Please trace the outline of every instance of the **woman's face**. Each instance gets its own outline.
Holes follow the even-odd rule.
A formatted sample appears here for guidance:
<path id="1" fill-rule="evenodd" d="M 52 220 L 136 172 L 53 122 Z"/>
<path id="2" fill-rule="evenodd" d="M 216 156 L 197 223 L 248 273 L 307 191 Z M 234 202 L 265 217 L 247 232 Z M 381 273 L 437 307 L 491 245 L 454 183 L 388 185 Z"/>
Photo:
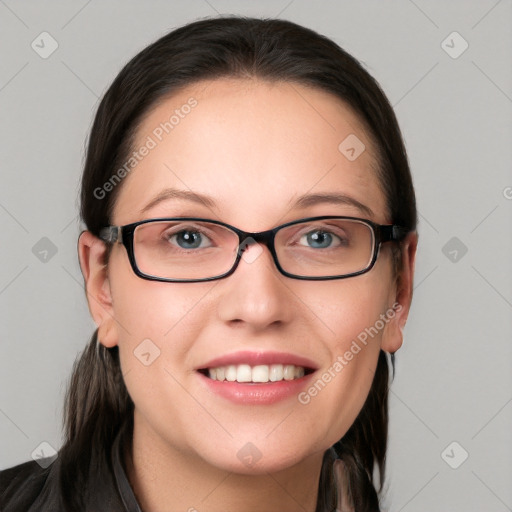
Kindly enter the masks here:
<path id="1" fill-rule="evenodd" d="M 409 304 L 395 305 L 400 298 L 392 271 L 390 244 L 384 244 L 374 268 L 366 274 L 346 279 L 319 281 L 296 280 L 280 274 L 266 246 L 250 245 L 233 275 L 216 281 L 193 283 L 167 283 L 141 279 L 133 273 L 124 246 L 115 245 L 109 260 L 108 273 L 90 306 L 99 328 L 99 340 L 107 346 L 118 345 L 125 382 L 134 404 L 137 434 L 168 451 L 230 471 L 242 473 L 277 471 L 307 459 L 319 461 L 324 451 L 346 433 L 362 407 L 370 389 L 380 349 L 396 351 L 401 343 L 400 325 L 404 324 Z M 149 147 L 148 151 L 138 151 L 137 164 L 124 179 L 113 212 L 112 225 L 122 225 L 149 218 L 191 216 L 223 221 L 249 232 L 268 230 L 286 222 L 312 216 L 333 215 L 362 217 L 381 224 L 389 223 L 384 196 L 374 170 L 374 149 L 357 117 L 343 103 L 328 93 L 296 84 L 224 79 L 196 84 L 162 102 L 147 115 L 138 130 L 134 148 Z M 291 381 L 261 383 L 215 382 L 198 370 L 231 364 L 266 365 L 283 363 L 307 367 L 314 372 Z M 176 196 L 154 202 L 161 193 L 170 188 L 209 196 L 211 204 Z M 322 201 L 299 207 L 294 204 L 302 195 L 337 194 L 350 198 L 342 201 Z M 367 148 L 356 158 L 341 142 L 354 134 Z"/>

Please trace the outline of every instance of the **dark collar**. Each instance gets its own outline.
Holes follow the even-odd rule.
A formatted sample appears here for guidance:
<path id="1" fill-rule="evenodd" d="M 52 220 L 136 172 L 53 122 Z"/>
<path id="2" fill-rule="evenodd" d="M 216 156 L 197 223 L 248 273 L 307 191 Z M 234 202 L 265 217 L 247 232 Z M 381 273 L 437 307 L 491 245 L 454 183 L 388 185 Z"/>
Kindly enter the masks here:
<path id="1" fill-rule="evenodd" d="M 124 506 L 127 512 L 142 512 L 142 511 L 137 501 L 132 488 L 127 477 L 123 462 L 123 451 L 127 444 L 132 442 L 132 430 L 127 422 L 118 433 L 114 441 L 111 452 L 113 469 L 118 491 Z"/>

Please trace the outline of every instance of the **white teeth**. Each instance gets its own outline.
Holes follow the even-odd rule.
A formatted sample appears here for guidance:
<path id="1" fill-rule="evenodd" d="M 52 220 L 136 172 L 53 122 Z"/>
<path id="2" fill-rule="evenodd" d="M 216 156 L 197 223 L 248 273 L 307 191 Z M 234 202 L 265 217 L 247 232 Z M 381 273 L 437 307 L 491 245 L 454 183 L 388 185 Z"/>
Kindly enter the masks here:
<path id="1" fill-rule="evenodd" d="M 277 382 L 284 380 L 289 381 L 303 377 L 305 374 L 305 368 L 300 366 L 279 364 L 265 365 L 259 365 L 252 367 L 247 364 L 241 364 L 239 365 L 231 365 L 213 368 L 208 369 L 208 375 L 212 380 L 246 383 L 252 382 L 257 383 Z"/>
<path id="2" fill-rule="evenodd" d="M 295 366 L 293 365 L 285 365 L 283 370 L 284 380 L 293 380 L 295 375 Z"/>
<path id="3" fill-rule="evenodd" d="M 216 368 L 216 379 L 220 381 L 224 380 L 225 378 L 225 368 L 223 367 L 220 367 Z"/>
<path id="4" fill-rule="evenodd" d="M 270 369 L 269 380 L 273 382 L 283 380 L 283 365 L 281 364 L 275 364 L 271 365 Z"/>
<path id="5" fill-rule="evenodd" d="M 252 382 L 258 382 L 263 383 L 268 382 L 269 378 L 269 367 L 266 365 L 260 365 L 252 368 Z"/>
<path id="6" fill-rule="evenodd" d="M 225 380 L 232 382 L 236 381 L 237 377 L 237 370 L 236 366 L 232 365 L 231 365 L 225 368 Z"/>
<path id="7" fill-rule="evenodd" d="M 237 369 L 237 379 L 236 377 L 237 382 L 251 382 L 252 376 L 251 367 L 248 365 L 239 365 Z"/>

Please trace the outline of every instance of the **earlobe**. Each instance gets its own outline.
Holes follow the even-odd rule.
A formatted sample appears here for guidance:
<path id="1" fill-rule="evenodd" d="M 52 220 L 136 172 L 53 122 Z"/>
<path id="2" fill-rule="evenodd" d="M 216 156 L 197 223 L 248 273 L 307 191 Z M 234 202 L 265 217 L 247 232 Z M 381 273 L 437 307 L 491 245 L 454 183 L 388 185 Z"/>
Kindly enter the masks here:
<path id="1" fill-rule="evenodd" d="M 81 269 L 84 280 L 85 289 L 90 313 L 98 328 L 98 339 L 104 346 L 111 347 L 117 345 L 117 332 L 115 327 L 115 323 L 110 284 L 105 261 L 107 249 L 105 243 L 99 239 L 89 231 L 83 231 L 80 236 L 78 242 L 78 252 Z"/>
<path id="2" fill-rule="evenodd" d="M 405 308 L 399 303 L 395 303 L 393 308 L 388 309 L 387 316 L 390 318 L 389 323 L 387 323 L 383 332 L 381 343 L 381 347 L 385 352 L 394 353 L 403 345 L 403 327 L 406 321 L 407 311 L 405 311 L 405 317 L 403 316 Z"/>

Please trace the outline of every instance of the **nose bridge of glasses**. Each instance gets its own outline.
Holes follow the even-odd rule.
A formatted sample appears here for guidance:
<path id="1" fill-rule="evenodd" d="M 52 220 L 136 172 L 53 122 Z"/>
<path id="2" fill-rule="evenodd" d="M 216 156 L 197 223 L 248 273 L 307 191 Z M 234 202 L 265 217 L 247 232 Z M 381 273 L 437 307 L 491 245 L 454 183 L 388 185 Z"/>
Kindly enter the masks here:
<path id="1" fill-rule="evenodd" d="M 274 230 L 268 230 L 261 232 L 250 232 L 238 231 L 240 243 L 239 246 L 239 251 L 242 252 L 247 249 L 249 245 L 252 245 L 258 243 L 267 246 L 271 251 L 271 247 L 270 247 L 274 237 Z"/>

